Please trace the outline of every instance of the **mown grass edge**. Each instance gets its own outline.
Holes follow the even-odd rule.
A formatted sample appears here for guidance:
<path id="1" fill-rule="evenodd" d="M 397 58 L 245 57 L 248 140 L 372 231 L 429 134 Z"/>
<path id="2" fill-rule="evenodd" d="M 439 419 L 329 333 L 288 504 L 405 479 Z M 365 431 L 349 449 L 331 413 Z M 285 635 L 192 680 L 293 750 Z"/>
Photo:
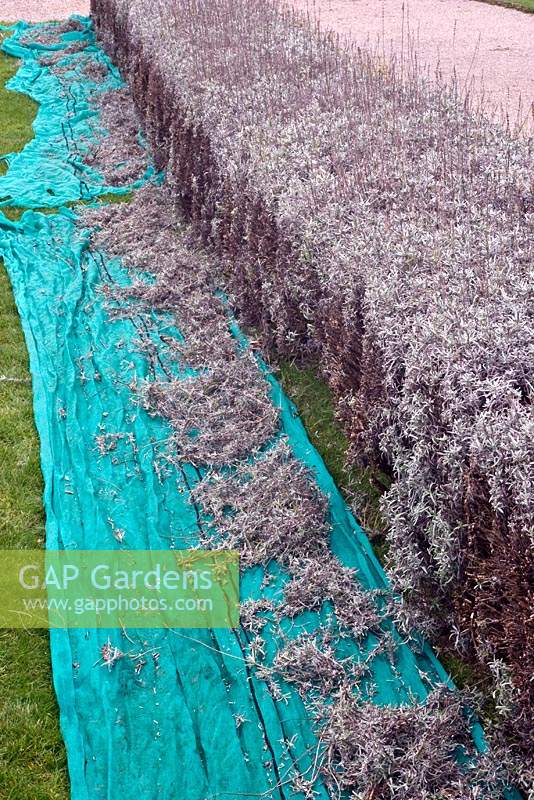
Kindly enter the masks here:
<path id="1" fill-rule="evenodd" d="M 52 682 L 48 631 L 0 630 L 0 780 L 0 796 L 20 800 L 66 800 L 70 794 L 64 746 L 60 731 L 58 710 Z M 34 422 L 32 390 L 27 351 L 11 286 L 4 264 L 0 258 L 0 463 L 0 549 L 26 549 L 44 546 L 45 520 L 42 500 L 43 486 L 39 455 L 39 441 Z M 30 98 L 7 90 L 5 85 L 18 69 L 18 62 L 0 50 L 0 137 L 7 152 L 19 152 L 33 136 L 32 123 L 38 107 Z M 11 219 L 20 215 L 13 209 L 1 209 Z M 9 33 L 0 30 L 0 43 Z"/>

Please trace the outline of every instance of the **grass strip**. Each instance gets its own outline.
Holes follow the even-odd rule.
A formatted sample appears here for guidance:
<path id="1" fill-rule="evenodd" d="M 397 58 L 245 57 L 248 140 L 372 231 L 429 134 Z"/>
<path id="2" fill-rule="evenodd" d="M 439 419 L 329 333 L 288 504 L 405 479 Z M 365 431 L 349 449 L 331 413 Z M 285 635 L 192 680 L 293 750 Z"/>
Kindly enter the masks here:
<path id="1" fill-rule="evenodd" d="M 18 69 L 18 61 L 4 53 L 0 51 L 0 109 L 2 109 L 2 116 L 0 122 L 0 150 L 2 154 L 20 151 L 33 136 L 32 123 L 37 111 L 38 105 L 27 96 L 7 90 L 5 85 Z M 0 174 L 4 174 L 7 170 L 6 161 L 0 160 Z M 0 31 L 0 43 L 9 36 L 9 32 Z"/>
<path id="2" fill-rule="evenodd" d="M 484 2 L 488 4 L 503 6 L 527 13 L 534 13 L 534 0 L 477 0 L 480 2 Z"/>
<path id="3" fill-rule="evenodd" d="M 59 730 L 57 705 L 52 683 L 48 631 L 1 630 L 0 635 L 0 697 L 0 796 L 20 800 L 66 800 L 69 794 L 64 744 Z M 8 276 L 0 259 L 0 464 L 0 549 L 26 549 L 44 545 L 45 521 L 42 500 L 43 485 L 39 457 L 39 442 L 33 419 L 32 390 L 26 347 Z M 6 90 L 5 84 L 19 68 L 16 60 L 0 52 L 0 132 L 1 150 L 16 153 L 33 137 L 32 124 L 38 105 L 25 96 Z M 15 210 L 7 211 L 10 218 L 16 218 Z M 0 41 L 7 34 L 0 32 Z"/>
<path id="4" fill-rule="evenodd" d="M 345 499 L 354 511 L 357 518 L 370 540 L 379 561 L 384 564 L 387 553 L 387 546 L 385 538 L 385 523 L 380 510 L 380 499 L 383 492 L 389 485 L 389 479 L 383 473 L 368 469 L 359 469 L 348 464 L 348 456 L 349 441 L 336 417 L 334 400 L 328 385 L 320 376 L 317 368 L 312 366 L 304 367 L 286 361 L 278 365 L 278 376 L 286 393 L 294 403 L 312 443 L 319 452 Z"/>

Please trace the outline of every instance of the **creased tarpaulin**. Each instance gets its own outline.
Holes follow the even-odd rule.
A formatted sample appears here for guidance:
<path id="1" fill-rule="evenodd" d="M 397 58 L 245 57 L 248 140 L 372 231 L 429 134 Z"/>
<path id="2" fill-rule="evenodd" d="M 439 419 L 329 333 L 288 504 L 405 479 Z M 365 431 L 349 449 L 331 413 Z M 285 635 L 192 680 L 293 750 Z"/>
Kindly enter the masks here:
<path id="1" fill-rule="evenodd" d="M 21 22 L 13 27 L 14 35 L 3 42 L 2 49 L 8 54 L 22 60 L 22 64 L 16 75 L 7 83 L 7 88 L 29 96 L 40 104 L 33 126 L 35 136 L 20 153 L 1 154 L 11 168 L 5 176 L 0 176 L 0 206 L 16 206 L 26 208 L 56 208 L 66 203 L 81 199 L 88 199 L 105 194 L 122 194 L 140 184 L 126 187 L 108 186 L 98 172 L 82 161 L 92 142 L 103 134 L 96 110 L 90 103 L 90 98 L 96 93 L 120 88 L 123 83 L 117 70 L 96 43 L 90 20 L 76 16 L 83 30 L 64 33 L 62 44 L 45 46 L 37 42 L 21 43 L 20 38 L 24 33 L 37 28 Z M 66 54 L 61 64 L 72 67 L 67 93 L 63 89 L 63 85 L 48 67 L 40 63 L 40 56 L 80 44 L 84 45 L 83 54 L 107 66 L 107 75 L 97 84 L 80 71 L 80 53 Z"/>
<path id="2" fill-rule="evenodd" d="M 142 323 L 156 342 L 164 329 L 167 336 L 180 336 L 167 315 L 159 313 L 110 321 L 99 289 L 103 283 L 128 284 L 129 278 L 117 259 L 98 258 L 89 248 L 89 234 L 77 228 L 75 212 L 66 208 L 50 216 L 28 210 L 17 224 L 0 217 L 0 251 L 7 266 L 29 351 L 34 397 L 34 412 L 41 443 L 41 463 L 44 476 L 47 544 L 48 548 L 111 549 L 114 531 L 121 530 L 128 549 L 188 548 L 197 542 L 199 521 L 187 497 L 199 474 L 185 463 L 166 480 L 158 480 L 153 466 L 156 444 L 169 436 L 168 426 L 133 403 L 129 382 L 149 376 L 149 365 L 133 344 Z M 68 757 L 73 800 L 101 800 L 120 797 L 201 800 L 219 797 L 303 798 L 289 788 L 288 779 L 294 769 L 310 776 L 315 770 L 318 742 L 302 701 L 292 688 L 284 685 L 284 700 L 274 700 L 265 682 L 257 679 L 244 661 L 248 643 L 245 630 L 140 631 L 73 630 L 51 632 L 53 674 Z M 110 192 L 96 171 L 83 166 L 79 158 L 82 143 L 105 135 L 87 99 L 98 88 L 76 74 L 77 54 L 64 57 L 72 66 L 72 100 L 62 94 L 53 74 L 36 64 L 35 48 L 22 46 L 18 38 L 29 27 L 19 24 L 4 50 L 23 59 L 23 65 L 9 86 L 41 102 L 33 140 L 21 154 L 9 157 L 9 174 L 0 180 L 2 202 L 34 208 L 49 207 Z M 317 452 L 311 445 L 295 409 L 267 370 L 273 402 L 281 409 L 281 433 L 286 434 L 295 455 L 313 470 L 320 488 L 329 496 L 333 529 L 331 547 L 345 565 L 355 567 L 362 584 L 369 589 L 385 587 L 387 582 L 366 538 L 344 502 Z M 376 702 L 396 705 L 424 699 L 432 685 L 449 679 L 427 644 L 418 655 L 399 640 L 395 671 L 383 654 L 372 660 L 372 678 L 377 687 Z M 242 599 L 274 595 L 285 578 L 275 564 L 267 589 L 263 588 L 264 569 L 247 570 L 242 581 Z M 125 433 L 115 461 L 100 457 L 94 437 L 109 430 Z M 96 664 L 107 641 L 129 655 L 116 661 L 111 669 Z M 326 619 L 327 610 L 303 615 L 300 630 L 315 628 Z M 360 660 L 373 645 L 371 636 L 364 645 L 346 642 L 346 654 Z M 87 20 L 82 33 L 96 58 L 110 64 L 96 44 Z M 268 624 L 264 631 L 268 661 L 276 651 L 275 628 Z M 166 363 L 163 355 L 157 370 L 178 377 L 176 363 Z M 319 778 L 314 786 L 319 799 L 330 796 Z M 120 77 L 112 69 L 108 87 L 120 87 Z M 484 747 L 481 729 L 475 724 L 472 731 L 480 747 Z M 234 325 L 235 338 L 247 343 Z"/>

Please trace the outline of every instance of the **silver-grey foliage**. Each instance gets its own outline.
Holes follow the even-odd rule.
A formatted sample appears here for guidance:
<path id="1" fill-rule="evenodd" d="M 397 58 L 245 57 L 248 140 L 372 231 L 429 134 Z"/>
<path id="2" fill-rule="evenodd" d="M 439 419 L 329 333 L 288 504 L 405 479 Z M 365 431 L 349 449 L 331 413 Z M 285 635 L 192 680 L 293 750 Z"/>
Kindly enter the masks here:
<path id="1" fill-rule="evenodd" d="M 526 746 L 534 699 L 531 678 L 534 667 L 533 622 L 529 609 L 534 598 L 533 497 L 534 202 L 532 143 L 489 121 L 453 88 L 428 80 L 413 57 L 397 63 L 366 51 L 343 48 L 273 2 L 252 0 L 92 0 L 98 31 L 129 81 L 158 165 L 166 168 L 173 199 L 222 259 L 243 320 L 261 331 L 265 346 L 280 353 L 319 359 L 353 443 L 353 458 L 385 463 L 395 479 L 383 502 L 389 525 L 391 572 L 397 587 L 439 625 L 455 631 L 458 644 L 487 664 L 500 657 L 510 666 L 520 702 L 515 705 L 515 731 Z"/>

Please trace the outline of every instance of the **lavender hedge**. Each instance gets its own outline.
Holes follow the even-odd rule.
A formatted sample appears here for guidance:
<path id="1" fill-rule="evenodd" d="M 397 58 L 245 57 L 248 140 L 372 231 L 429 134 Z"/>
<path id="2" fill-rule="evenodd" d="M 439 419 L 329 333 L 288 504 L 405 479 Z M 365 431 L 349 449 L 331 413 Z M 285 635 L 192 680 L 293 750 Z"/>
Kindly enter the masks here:
<path id="1" fill-rule="evenodd" d="M 351 438 L 353 460 L 385 466 L 395 479 L 383 502 L 389 525 L 392 579 L 408 600 L 439 628 L 454 632 L 457 644 L 495 672 L 510 735 L 527 753 L 529 724 L 534 708 L 534 631 L 531 610 L 534 597 L 534 428 L 532 398 L 534 358 L 533 237 L 534 197 L 532 144 L 491 123 L 452 87 L 428 80 L 412 56 L 400 63 L 343 46 L 274 2 L 263 0 L 92 0 L 92 13 L 101 39 L 127 78 L 159 168 L 165 168 L 175 202 L 223 263 L 242 323 L 259 331 L 266 349 L 278 355 L 316 360 L 335 394 L 340 415 Z"/>
<path id="2" fill-rule="evenodd" d="M 401 675 L 404 645 L 409 644 L 416 655 L 421 644 L 404 629 L 399 599 L 387 590 L 365 591 L 356 571 L 343 565 L 330 550 L 332 528 L 328 518 L 328 501 L 284 437 L 272 441 L 271 417 L 260 400 L 267 383 L 257 363 L 248 369 L 243 359 L 251 352 L 239 350 L 228 326 L 227 305 L 217 292 L 218 262 L 199 253 L 180 217 L 169 215 L 168 187 L 145 184 L 129 203 L 85 207 L 77 219 L 82 229 L 92 228 L 90 246 L 94 258 L 116 256 L 127 270 L 132 283 L 117 285 L 108 274 L 101 288 L 108 319 L 136 318 L 138 334 L 133 344 L 151 366 L 145 379 L 128 383 L 134 401 L 143 403 L 150 414 L 166 419 L 170 427 L 168 440 L 160 440 L 153 464 L 155 476 L 164 482 L 176 469 L 187 482 L 183 461 L 196 468 L 198 481 L 190 487 L 189 501 L 199 521 L 200 543 L 215 549 L 238 548 L 243 572 L 261 565 L 265 575 L 259 597 L 242 603 L 240 644 L 249 675 L 264 683 L 272 696 L 281 702 L 288 698 L 280 678 L 292 684 L 300 695 L 318 741 L 311 771 L 296 759 L 280 785 L 309 800 L 315 797 L 319 778 L 329 788 L 329 796 L 389 800 L 446 800 L 502 800 L 504 787 L 514 783 L 515 761 L 512 749 L 502 748 L 481 755 L 475 747 L 470 724 L 478 698 L 438 683 L 421 671 L 423 686 L 432 679 L 432 691 L 423 701 L 414 683 L 413 706 L 381 706 L 373 700 L 385 668 L 399 688 L 405 685 Z M 117 461 L 117 447 L 127 434 L 111 429 L 94 437 L 101 457 Z M 320 612 L 320 624 L 292 639 L 287 624 L 306 612 Z M 156 344 L 154 315 L 162 310 L 184 335 L 184 339 L 162 336 Z M 234 364 L 244 365 L 239 398 L 231 381 L 207 382 L 202 378 L 235 374 Z M 110 667 L 125 654 L 108 644 L 102 649 L 102 660 Z M 287 575 L 288 581 L 276 591 L 271 581 L 274 560 Z M 170 378 L 169 361 L 182 371 L 183 392 Z M 193 382 L 184 376 L 192 368 L 198 373 Z M 222 450 L 233 463 L 219 464 Z M 247 722 L 243 715 L 235 714 L 236 726 Z M 194 449 L 186 430 L 196 432 Z M 298 733 L 291 737 L 292 750 L 297 747 Z M 124 532 L 114 528 L 113 535 L 120 541 Z M 156 369 L 156 363 L 165 370 L 166 379 Z M 178 395 L 183 402 L 167 402 Z M 461 747 L 465 759 L 456 758 Z M 101 152 L 106 165 L 108 150 Z"/>

